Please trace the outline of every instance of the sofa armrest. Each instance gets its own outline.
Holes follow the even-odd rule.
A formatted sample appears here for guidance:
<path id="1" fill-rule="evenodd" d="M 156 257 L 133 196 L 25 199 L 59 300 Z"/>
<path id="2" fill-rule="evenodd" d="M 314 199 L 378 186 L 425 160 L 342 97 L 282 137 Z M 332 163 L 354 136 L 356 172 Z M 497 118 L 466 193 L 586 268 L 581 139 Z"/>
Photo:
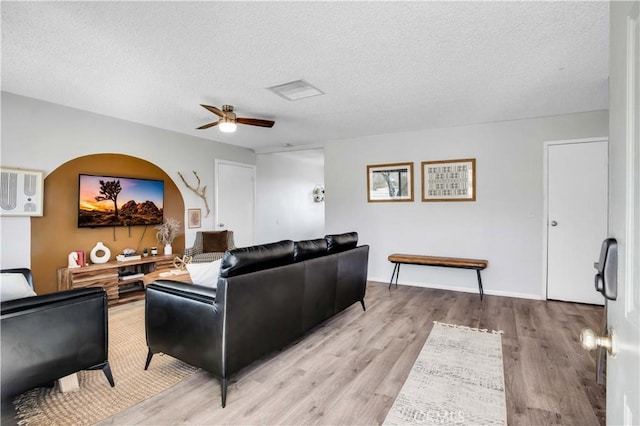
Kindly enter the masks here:
<path id="1" fill-rule="evenodd" d="M 208 287 L 166 280 L 159 280 L 146 287 L 145 306 L 145 321 L 146 339 L 150 354 L 163 352 L 196 367 L 201 368 L 218 377 L 223 377 L 223 330 L 224 310 L 216 300 L 216 289 Z"/>
<path id="2" fill-rule="evenodd" d="M 337 253 L 338 259 L 338 270 L 336 286 L 336 291 L 335 312 L 339 312 L 357 301 L 363 301 L 365 296 L 367 280 L 369 245 L 363 245 L 355 248 Z"/>
<path id="3" fill-rule="evenodd" d="M 216 289 L 210 287 L 169 280 L 157 280 L 148 286 L 147 287 L 146 291 L 158 291 L 175 295 L 190 299 L 197 300 L 206 303 L 214 303 L 216 298 Z"/>
<path id="4" fill-rule="evenodd" d="M 31 309 L 43 308 L 67 302 L 72 303 L 85 299 L 99 297 L 105 294 L 103 288 L 82 288 L 47 294 L 5 301 L 0 304 L 0 309 L 3 319 L 6 315 Z"/>

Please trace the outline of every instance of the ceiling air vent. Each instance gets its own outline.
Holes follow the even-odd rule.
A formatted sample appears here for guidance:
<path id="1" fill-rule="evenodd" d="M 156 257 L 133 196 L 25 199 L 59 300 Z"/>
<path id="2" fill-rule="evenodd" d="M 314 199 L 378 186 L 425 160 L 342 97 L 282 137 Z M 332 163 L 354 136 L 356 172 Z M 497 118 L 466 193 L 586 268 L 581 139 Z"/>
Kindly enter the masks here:
<path id="1" fill-rule="evenodd" d="M 304 80 L 297 80 L 291 82 L 269 87 L 267 89 L 280 96 L 290 101 L 293 101 L 324 94 L 325 93 Z"/>

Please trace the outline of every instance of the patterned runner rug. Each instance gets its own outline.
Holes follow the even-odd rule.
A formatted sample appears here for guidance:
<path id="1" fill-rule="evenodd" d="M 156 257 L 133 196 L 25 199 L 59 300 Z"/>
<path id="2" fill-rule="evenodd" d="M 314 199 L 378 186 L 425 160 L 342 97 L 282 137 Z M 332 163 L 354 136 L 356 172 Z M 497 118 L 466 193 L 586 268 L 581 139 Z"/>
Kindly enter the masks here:
<path id="1" fill-rule="evenodd" d="M 144 300 L 132 303 L 109 308 L 109 360 L 116 387 L 111 388 L 102 370 L 78 372 L 80 389 L 62 394 L 56 386 L 52 388 L 36 388 L 17 397 L 14 401 L 20 425 L 90 425 L 143 401 L 169 388 L 197 370 L 197 369 L 169 356 L 155 355 L 148 370 L 144 370 L 147 351 L 144 321 Z"/>
<path id="2" fill-rule="evenodd" d="M 458 424 L 463 425 L 506 425 L 506 410 L 501 338 L 502 332 L 482 330 L 442 323 L 434 322 L 434 326 L 407 379 L 385 420 L 384 425 Z"/>

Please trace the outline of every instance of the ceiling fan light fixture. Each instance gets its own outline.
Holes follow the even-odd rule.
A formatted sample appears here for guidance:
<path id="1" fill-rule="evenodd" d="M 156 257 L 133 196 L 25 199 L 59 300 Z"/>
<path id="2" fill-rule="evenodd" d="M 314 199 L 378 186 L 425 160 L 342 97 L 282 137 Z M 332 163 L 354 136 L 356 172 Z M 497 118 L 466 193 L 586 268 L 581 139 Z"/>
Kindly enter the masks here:
<path id="1" fill-rule="evenodd" d="M 219 128 L 221 132 L 228 133 L 232 133 L 236 131 L 237 127 L 236 123 L 235 123 L 231 121 L 221 121 L 219 125 Z"/>
<path id="2" fill-rule="evenodd" d="M 223 105 L 222 110 L 219 109 L 214 106 L 201 104 L 201 106 L 221 118 L 219 120 L 204 125 L 197 128 L 198 130 L 207 129 L 216 126 L 218 126 L 221 132 L 230 133 L 235 132 L 238 124 L 270 128 L 275 124 L 276 121 L 244 117 L 237 117 L 235 113 L 232 105 Z"/>

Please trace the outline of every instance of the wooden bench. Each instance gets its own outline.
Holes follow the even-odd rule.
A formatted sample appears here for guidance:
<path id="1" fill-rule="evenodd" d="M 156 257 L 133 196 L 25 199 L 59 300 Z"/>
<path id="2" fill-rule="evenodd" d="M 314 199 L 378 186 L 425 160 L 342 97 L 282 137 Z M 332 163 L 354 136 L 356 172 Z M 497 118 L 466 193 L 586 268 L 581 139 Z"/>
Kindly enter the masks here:
<path id="1" fill-rule="evenodd" d="M 397 288 L 398 278 L 401 264 L 407 264 L 444 267 L 468 269 L 472 269 L 476 270 L 478 282 L 480 298 L 483 299 L 483 289 L 480 272 L 488 266 L 488 260 L 430 256 L 406 254 L 393 254 L 388 257 L 389 261 L 395 264 L 391 279 L 389 285 L 390 289 L 395 275 L 395 283 Z"/>

